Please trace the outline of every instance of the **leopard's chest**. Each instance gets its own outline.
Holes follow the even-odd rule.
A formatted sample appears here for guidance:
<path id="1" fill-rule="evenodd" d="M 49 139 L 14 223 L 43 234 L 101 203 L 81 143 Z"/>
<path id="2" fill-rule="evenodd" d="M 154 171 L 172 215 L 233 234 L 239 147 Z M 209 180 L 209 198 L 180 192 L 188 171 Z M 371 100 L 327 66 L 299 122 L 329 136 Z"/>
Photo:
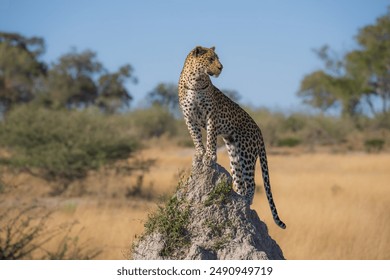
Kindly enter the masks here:
<path id="1" fill-rule="evenodd" d="M 192 90 L 187 90 L 185 100 L 184 99 L 181 105 L 183 110 L 184 117 L 194 122 L 202 127 L 206 126 L 207 119 L 209 118 L 212 111 L 213 103 L 212 105 L 213 100 L 206 94 L 202 92 L 196 92 Z"/>

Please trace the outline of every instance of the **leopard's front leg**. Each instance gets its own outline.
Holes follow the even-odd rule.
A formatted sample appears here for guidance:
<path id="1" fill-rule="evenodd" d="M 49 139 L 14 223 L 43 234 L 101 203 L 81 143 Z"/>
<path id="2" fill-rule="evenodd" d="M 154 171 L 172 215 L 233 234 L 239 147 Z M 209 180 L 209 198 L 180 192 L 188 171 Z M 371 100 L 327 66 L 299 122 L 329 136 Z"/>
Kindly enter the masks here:
<path id="1" fill-rule="evenodd" d="M 206 127 L 207 135 L 206 150 L 205 155 L 203 159 L 203 163 L 208 166 L 210 166 L 215 163 L 216 163 L 217 159 L 217 132 L 215 124 L 212 117 L 209 117 L 207 121 Z"/>
<path id="2" fill-rule="evenodd" d="M 196 122 L 186 117 L 185 121 L 191 137 L 193 141 L 195 148 L 195 155 L 194 160 L 197 161 L 201 161 L 205 153 L 205 149 L 203 144 L 202 141 L 202 137 L 201 128 L 198 126 Z"/>

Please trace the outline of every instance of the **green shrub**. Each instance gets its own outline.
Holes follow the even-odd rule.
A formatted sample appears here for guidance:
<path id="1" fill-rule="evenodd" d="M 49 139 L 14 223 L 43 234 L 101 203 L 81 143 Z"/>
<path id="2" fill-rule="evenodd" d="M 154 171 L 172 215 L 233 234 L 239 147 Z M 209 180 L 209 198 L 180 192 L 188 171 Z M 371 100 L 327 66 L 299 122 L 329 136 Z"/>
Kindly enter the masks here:
<path id="1" fill-rule="evenodd" d="M 340 118 L 329 116 L 318 115 L 314 116 L 308 116 L 307 124 L 302 130 L 299 134 L 301 139 L 304 139 L 304 144 L 312 146 L 317 145 L 339 145 L 346 142 L 348 138 L 348 136 L 356 131 L 356 128 L 352 120 L 347 118 Z"/>
<path id="2" fill-rule="evenodd" d="M 128 158 L 138 146 L 130 132 L 121 122 L 114 122 L 111 117 L 105 116 L 95 111 L 56 111 L 28 106 L 22 106 L 10 112 L 5 120 L 0 125 L 0 145 L 5 146 L 11 153 L 11 157 L 1 161 L 10 166 L 26 169 L 49 180 L 56 180 L 61 182 L 65 185 L 75 179 L 84 178 L 89 170 L 97 169 L 102 166 L 118 160 Z"/>
<path id="3" fill-rule="evenodd" d="M 379 114 L 370 120 L 371 122 L 371 127 L 377 130 L 381 129 L 389 131 L 390 129 L 390 113 L 381 113 L 383 114 Z"/>
<path id="4" fill-rule="evenodd" d="M 150 108 L 146 109 L 139 109 L 130 113 L 127 117 L 133 126 L 137 129 L 138 135 L 142 138 L 146 139 L 154 137 L 159 137 L 165 134 L 172 136 L 176 134 L 176 121 L 172 114 L 168 110 L 163 107 L 158 105 L 155 105 Z"/>
<path id="5" fill-rule="evenodd" d="M 182 248 L 188 245 L 189 239 L 187 232 L 187 226 L 189 222 L 189 210 L 188 206 L 183 205 L 183 201 L 181 201 L 175 196 L 174 196 L 168 200 L 164 207 L 160 206 L 158 210 L 152 214 L 149 215 L 148 219 L 145 224 L 146 233 L 149 234 L 154 232 L 158 232 L 164 236 L 165 241 L 164 246 L 160 254 L 162 256 L 170 256 L 178 248 Z"/>
<path id="6" fill-rule="evenodd" d="M 297 138 L 291 137 L 286 137 L 288 138 L 283 138 L 278 140 L 277 145 L 277 146 L 282 147 L 293 147 L 298 146 L 301 142 L 301 140 Z"/>
<path id="7" fill-rule="evenodd" d="M 232 191 L 232 185 L 230 184 L 225 180 L 223 180 L 216 185 L 210 193 L 207 199 L 204 204 L 205 206 L 209 206 L 217 204 L 221 205 L 226 203 L 228 198 Z"/>
<path id="8" fill-rule="evenodd" d="M 188 136 L 188 139 L 179 139 L 177 142 L 177 144 L 179 147 L 192 148 L 194 147 L 193 141 Z"/>
<path id="9" fill-rule="evenodd" d="M 266 144 L 273 146 L 295 146 L 301 144 L 312 147 L 316 145 L 337 145 L 342 144 L 348 141 L 348 136 L 355 133 L 358 133 L 356 119 L 335 117 L 334 116 L 316 115 L 301 113 L 297 113 L 287 114 L 262 108 L 258 109 L 245 108 L 259 125 L 263 133 Z"/>
<path id="10" fill-rule="evenodd" d="M 301 131 L 307 124 L 308 118 L 309 117 L 302 114 L 295 113 L 283 120 L 283 126 L 286 131 L 296 132 Z"/>
<path id="11" fill-rule="evenodd" d="M 276 146 L 279 138 L 281 134 L 285 132 L 284 124 L 285 116 L 281 113 L 277 112 L 273 112 L 267 109 L 263 108 L 258 109 L 244 108 L 249 113 L 259 126 L 262 132 L 265 141 L 267 145 Z"/>
<path id="12" fill-rule="evenodd" d="M 375 138 L 373 139 L 369 139 L 364 142 L 364 145 L 367 152 L 379 152 L 383 150 L 383 145 L 384 147 L 385 142 L 383 139 L 379 139 Z"/>

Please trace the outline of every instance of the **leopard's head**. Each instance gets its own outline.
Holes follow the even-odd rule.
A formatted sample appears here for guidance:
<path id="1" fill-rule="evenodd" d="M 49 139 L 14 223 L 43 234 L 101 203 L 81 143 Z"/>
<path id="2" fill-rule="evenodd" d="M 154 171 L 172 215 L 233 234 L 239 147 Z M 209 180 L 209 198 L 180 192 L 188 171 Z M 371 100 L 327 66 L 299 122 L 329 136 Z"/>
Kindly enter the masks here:
<path id="1" fill-rule="evenodd" d="M 223 67 L 219 60 L 218 56 L 215 52 L 215 47 L 207 48 L 199 46 L 197 46 L 190 52 L 191 59 L 195 65 L 195 67 L 199 73 L 197 74 L 202 74 L 204 73 L 208 75 L 217 77 L 219 76 L 221 72 Z"/>

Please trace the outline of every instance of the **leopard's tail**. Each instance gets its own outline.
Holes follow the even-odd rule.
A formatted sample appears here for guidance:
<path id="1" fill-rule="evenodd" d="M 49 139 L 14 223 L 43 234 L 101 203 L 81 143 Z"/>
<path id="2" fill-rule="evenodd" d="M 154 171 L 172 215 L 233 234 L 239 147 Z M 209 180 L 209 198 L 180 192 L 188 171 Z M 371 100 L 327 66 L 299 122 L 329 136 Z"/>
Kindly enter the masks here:
<path id="1" fill-rule="evenodd" d="M 274 220 L 277 225 L 283 229 L 287 228 L 286 227 L 285 223 L 281 221 L 278 215 L 276 207 L 274 203 L 272 194 L 271 190 L 269 174 L 268 167 L 265 145 L 263 141 L 261 141 L 260 146 L 260 162 L 265 191 Z"/>

